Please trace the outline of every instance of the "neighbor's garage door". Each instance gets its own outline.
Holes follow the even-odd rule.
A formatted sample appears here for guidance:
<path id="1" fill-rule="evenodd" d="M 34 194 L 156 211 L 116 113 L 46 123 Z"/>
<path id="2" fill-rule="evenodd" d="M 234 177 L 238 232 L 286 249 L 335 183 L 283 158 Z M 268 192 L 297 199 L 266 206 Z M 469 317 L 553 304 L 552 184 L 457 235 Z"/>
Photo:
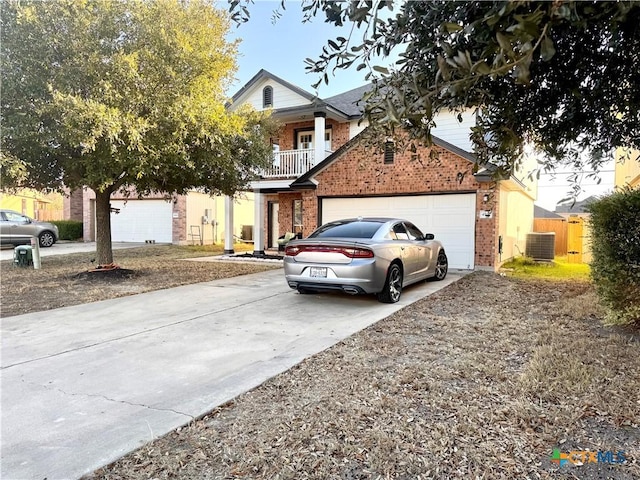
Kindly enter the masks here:
<path id="1" fill-rule="evenodd" d="M 158 243 L 172 243 L 172 204 L 163 200 L 130 200 L 126 202 L 119 200 L 111 200 L 111 207 L 119 210 L 119 214 L 111 213 L 112 241 L 125 242 L 144 242 L 148 240 L 153 240 Z"/>
<path id="2" fill-rule="evenodd" d="M 425 233 L 433 233 L 437 240 L 441 241 L 449 258 L 450 268 L 474 269 L 475 235 L 475 194 L 452 194 L 450 195 L 433 195 L 386 197 L 344 198 L 324 198 L 321 203 L 322 223 L 338 219 L 362 216 L 396 217 L 403 218 L 412 222 Z"/>

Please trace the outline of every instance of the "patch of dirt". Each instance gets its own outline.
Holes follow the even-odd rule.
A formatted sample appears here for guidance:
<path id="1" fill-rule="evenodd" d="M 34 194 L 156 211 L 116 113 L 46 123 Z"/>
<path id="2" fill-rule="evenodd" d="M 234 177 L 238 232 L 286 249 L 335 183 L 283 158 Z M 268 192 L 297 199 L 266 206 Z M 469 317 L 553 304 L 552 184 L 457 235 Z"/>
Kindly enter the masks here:
<path id="1" fill-rule="evenodd" d="M 104 269 L 93 269 L 81 272 L 72 276 L 76 279 L 99 283 L 111 283 L 116 282 L 120 283 L 124 280 L 131 279 L 137 275 L 134 270 L 117 267 L 116 268 Z"/>
<path id="2" fill-rule="evenodd" d="M 405 308 L 281 374 L 196 421 L 150 443 L 86 477 L 90 479 L 461 479 L 473 478 L 500 479 L 640 479 L 640 343 L 634 332 L 601 326 L 602 315 L 591 286 L 585 283 L 518 280 L 485 272 L 476 272 L 432 295 Z M 589 463 L 586 452 L 601 452 L 603 460 L 625 458 L 623 463 Z M 573 459 L 561 466 L 551 460 L 555 450 Z"/>

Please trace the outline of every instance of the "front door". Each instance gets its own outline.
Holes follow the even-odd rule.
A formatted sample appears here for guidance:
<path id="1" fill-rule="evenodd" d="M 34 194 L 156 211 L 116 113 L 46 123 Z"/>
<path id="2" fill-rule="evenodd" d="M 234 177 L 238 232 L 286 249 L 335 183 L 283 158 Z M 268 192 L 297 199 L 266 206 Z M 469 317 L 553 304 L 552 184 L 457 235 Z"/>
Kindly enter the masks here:
<path id="1" fill-rule="evenodd" d="M 298 132 L 298 149 L 301 150 L 312 149 L 314 142 L 314 131 L 306 131 L 304 132 Z"/>

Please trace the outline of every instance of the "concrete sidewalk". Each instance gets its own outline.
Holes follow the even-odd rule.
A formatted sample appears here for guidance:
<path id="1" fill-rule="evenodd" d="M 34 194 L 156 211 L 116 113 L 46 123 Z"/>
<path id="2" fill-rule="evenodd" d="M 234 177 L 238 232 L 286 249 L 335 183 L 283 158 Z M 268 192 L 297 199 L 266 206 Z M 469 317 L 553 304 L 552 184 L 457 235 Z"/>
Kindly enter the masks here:
<path id="1" fill-rule="evenodd" d="M 468 272 L 450 272 L 445 282 L 424 282 L 407 288 L 399 303 L 391 305 L 378 303 L 373 296 L 352 297 L 341 294 L 300 295 L 287 287 L 282 269 L 257 274 L 157 291 L 100 302 L 2 319 L 1 391 L 2 421 L 1 476 L 2 480 L 77 478 L 104 465 L 186 423 L 375 322 L 461 278 Z"/>
<path id="2" fill-rule="evenodd" d="M 76 242 L 60 241 L 51 246 L 51 247 L 39 249 L 41 257 L 74 253 L 96 253 L 96 242 Z M 149 245 L 144 243 L 126 242 L 112 242 L 112 250 L 117 250 L 127 248 L 134 248 Z M 3 245 L 0 249 L 0 260 L 10 260 L 14 258 L 14 246 L 10 245 Z"/>

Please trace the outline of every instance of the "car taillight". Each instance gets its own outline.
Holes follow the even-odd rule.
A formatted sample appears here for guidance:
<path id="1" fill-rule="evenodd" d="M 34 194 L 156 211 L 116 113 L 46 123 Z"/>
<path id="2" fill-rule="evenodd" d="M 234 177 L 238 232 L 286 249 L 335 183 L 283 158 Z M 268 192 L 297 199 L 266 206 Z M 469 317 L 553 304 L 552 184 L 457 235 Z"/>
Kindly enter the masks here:
<path id="1" fill-rule="evenodd" d="M 285 246 L 285 250 L 284 252 L 286 256 L 296 256 L 301 250 L 301 248 L 296 246 Z"/>
<path id="2" fill-rule="evenodd" d="M 345 248 L 340 250 L 340 253 L 342 253 L 346 256 L 352 258 L 372 258 L 375 256 L 371 250 L 360 248 Z"/>
<path id="3" fill-rule="evenodd" d="M 339 253 L 349 258 L 374 258 L 374 253 L 370 249 L 345 246 L 331 246 L 309 245 L 301 245 L 299 246 L 289 246 L 285 247 L 285 255 L 290 256 L 295 256 L 303 252 L 311 252 Z"/>

